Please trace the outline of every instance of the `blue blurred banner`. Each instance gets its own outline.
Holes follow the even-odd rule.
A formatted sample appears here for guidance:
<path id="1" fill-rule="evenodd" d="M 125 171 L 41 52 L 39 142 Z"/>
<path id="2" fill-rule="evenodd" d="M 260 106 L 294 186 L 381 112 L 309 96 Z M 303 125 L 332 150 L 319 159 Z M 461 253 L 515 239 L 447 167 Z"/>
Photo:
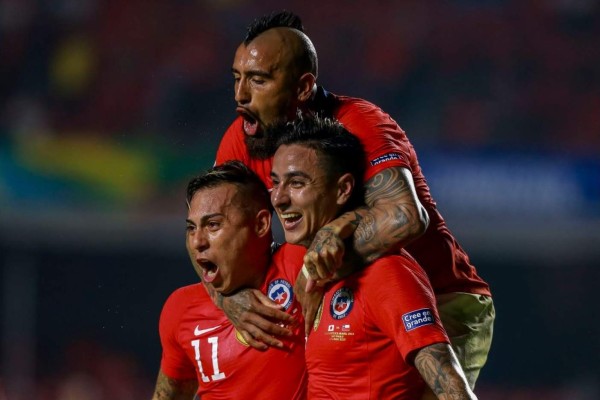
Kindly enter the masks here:
<path id="1" fill-rule="evenodd" d="M 511 219 L 538 221 L 550 218 L 557 220 L 566 219 L 600 219 L 600 159 L 560 155 L 548 153 L 525 154 L 525 153 L 421 151 L 421 163 L 435 199 L 439 202 L 444 211 L 464 218 L 468 217 L 504 220 Z"/>

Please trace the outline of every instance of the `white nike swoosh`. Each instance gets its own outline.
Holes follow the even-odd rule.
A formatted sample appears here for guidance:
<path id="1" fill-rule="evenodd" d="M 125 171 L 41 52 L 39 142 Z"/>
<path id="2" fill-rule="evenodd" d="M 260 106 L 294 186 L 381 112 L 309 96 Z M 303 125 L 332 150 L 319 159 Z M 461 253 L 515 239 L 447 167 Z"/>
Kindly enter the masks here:
<path id="1" fill-rule="evenodd" d="M 219 328 L 222 325 L 219 325 L 217 326 L 205 329 L 200 330 L 199 327 L 200 326 L 196 326 L 194 330 L 194 334 L 195 336 L 199 336 L 205 333 L 207 333 L 215 330 Z"/>

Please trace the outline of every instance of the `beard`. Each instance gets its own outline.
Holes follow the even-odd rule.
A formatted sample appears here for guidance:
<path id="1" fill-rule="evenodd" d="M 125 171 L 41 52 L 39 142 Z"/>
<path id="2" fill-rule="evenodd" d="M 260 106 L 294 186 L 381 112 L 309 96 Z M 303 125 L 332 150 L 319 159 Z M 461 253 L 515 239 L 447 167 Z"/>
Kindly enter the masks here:
<path id="1" fill-rule="evenodd" d="M 288 117 L 283 116 L 276 119 L 269 124 L 263 127 L 260 132 L 253 136 L 245 135 L 245 141 L 249 154 L 252 158 L 264 160 L 272 157 L 277 149 L 278 139 L 282 133 L 293 128 L 289 124 L 295 121 L 300 120 L 307 115 L 313 115 L 313 112 L 309 111 L 303 111 L 299 108 L 296 108 L 294 114 Z"/>
<path id="2" fill-rule="evenodd" d="M 276 150 L 276 138 L 273 134 L 272 130 L 267 129 L 259 136 L 245 136 L 245 141 L 249 154 L 251 158 L 260 159 L 262 160 L 267 159 L 273 156 Z"/>
<path id="3" fill-rule="evenodd" d="M 245 141 L 249 154 L 252 158 L 264 160 L 272 157 L 277 149 L 278 139 L 282 132 L 286 129 L 287 119 L 282 117 L 268 125 L 263 127 L 260 132 L 253 136 L 245 135 Z"/>

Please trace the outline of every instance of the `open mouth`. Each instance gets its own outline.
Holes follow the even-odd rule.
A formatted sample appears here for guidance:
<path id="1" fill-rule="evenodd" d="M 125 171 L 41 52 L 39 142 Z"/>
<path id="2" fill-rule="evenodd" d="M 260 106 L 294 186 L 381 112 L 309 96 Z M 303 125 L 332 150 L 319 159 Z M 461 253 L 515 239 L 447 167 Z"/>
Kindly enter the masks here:
<path id="1" fill-rule="evenodd" d="M 202 271 L 202 280 L 205 282 L 210 283 L 214 281 L 217 275 L 219 269 L 217 265 L 209 261 L 205 260 L 201 260 L 197 262 Z"/>
<path id="2" fill-rule="evenodd" d="M 246 109 L 238 107 L 237 112 L 242 116 L 243 120 L 243 129 L 245 134 L 250 136 L 254 136 L 257 134 L 259 126 L 258 121 L 253 115 L 249 113 Z"/>
<path id="3" fill-rule="evenodd" d="M 280 218 L 282 221 L 282 225 L 285 230 L 291 230 L 295 228 L 299 223 L 302 218 L 302 214 L 298 213 L 290 212 L 286 213 L 282 213 L 280 214 Z"/>

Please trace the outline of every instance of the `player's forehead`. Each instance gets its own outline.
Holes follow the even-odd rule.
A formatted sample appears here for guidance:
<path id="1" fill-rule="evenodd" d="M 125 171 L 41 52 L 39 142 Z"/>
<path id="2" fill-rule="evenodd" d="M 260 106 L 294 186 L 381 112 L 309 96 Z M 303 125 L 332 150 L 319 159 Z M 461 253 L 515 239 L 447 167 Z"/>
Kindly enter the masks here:
<path id="1" fill-rule="evenodd" d="M 290 175 L 301 174 L 308 177 L 317 178 L 324 175 L 324 171 L 319 166 L 320 164 L 318 154 L 315 149 L 299 144 L 293 144 L 289 145 L 283 145 L 279 147 L 275 153 L 273 160 L 273 165 L 272 169 L 274 174 L 282 178 Z"/>
<path id="2" fill-rule="evenodd" d="M 193 196 L 189 205 L 188 212 L 188 217 L 199 219 L 211 215 L 220 214 L 226 216 L 242 212 L 239 206 L 240 199 L 238 186 L 230 183 L 224 183 L 217 186 L 199 189 Z"/>

